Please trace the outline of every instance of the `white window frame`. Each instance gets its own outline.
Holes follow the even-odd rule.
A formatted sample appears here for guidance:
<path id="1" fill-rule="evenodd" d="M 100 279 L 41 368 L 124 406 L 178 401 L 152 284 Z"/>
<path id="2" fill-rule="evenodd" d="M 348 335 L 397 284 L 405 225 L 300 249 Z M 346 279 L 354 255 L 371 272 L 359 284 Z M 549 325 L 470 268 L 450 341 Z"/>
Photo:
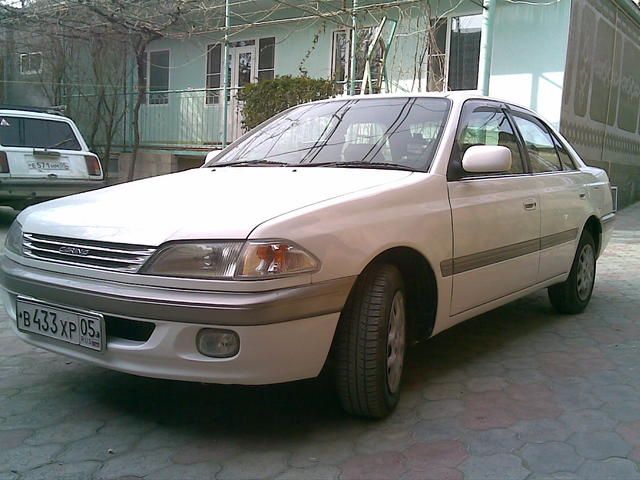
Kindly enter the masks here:
<path id="1" fill-rule="evenodd" d="M 42 73 L 43 55 L 41 51 L 32 52 L 24 53 L 19 54 L 20 72 L 21 75 L 33 75 Z M 27 70 L 23 70 L 23 58 L 28 58 L 29 67 L 31 66 L 31 56 L 40 55 L 40 66 L 38 70 L 33 70 L 30 68 Z"/>
<path id="2" fill-rule="evenodd" d="M 340 34 L 345 34 L 347 39 L 347 44 L 345 68 L 345 78 L 343 88 L 345 94 L 349 87 L 349 59 L 351 55 L 350 51 L 351 47 L 351 29 L 337 29 L 332 32 L 331 43 L 331 52 L 329 68 L 330 68 L 330 77 L 333 79 L 337 59 L 335 53 L 336 37 Z"/>
<path id="3" fill-rule="evenodd" d="M 151 72 L 151 53 L 162 52 L 168 52 L 169 54 L 168 79 L 167 77 L 167 88 L 166 92 L 170 92 L 171 78 L 171 60 L 172 56 L 170 48 L 159 48 L 161 49 L 148 50 L 146 54 L 146 83 L 145 87 L 146 91 L 145 93 L 147 97 L 145 105 L 148 106 L 165 106 L 169 104 L 169 93 L 167 93 L 167 101 L 164 103 L 155 103 L 151 102 L 151 95 L 153 95 L 150 89 L 151 85 L 150 70 Z M 159 91 L 158 93 L 163 91 Z"/>

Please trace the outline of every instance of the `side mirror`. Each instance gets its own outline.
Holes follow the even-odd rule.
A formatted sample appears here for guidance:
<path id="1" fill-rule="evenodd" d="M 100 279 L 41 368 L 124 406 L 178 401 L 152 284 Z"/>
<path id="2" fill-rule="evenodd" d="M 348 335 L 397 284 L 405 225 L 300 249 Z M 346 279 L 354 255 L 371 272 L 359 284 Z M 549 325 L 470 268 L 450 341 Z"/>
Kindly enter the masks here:
<path id="1" fill-rule="evenodd" d="M 462 160 L 462 166 L 465 171 L 471 173 L 496 173 L 505 172 L 510 171 L 512 162 L 511 156 L 511 152 L 507 147 L 501 146 L 478 145 L 467 148 Z"/>
<path id="2" fill-rule="evenodd" d="M 203 165 L 207 163 L 217 157 L 221 151 L 222 150 L 213 150 L 209 152 L 208 152 L 205 158 Z"/>

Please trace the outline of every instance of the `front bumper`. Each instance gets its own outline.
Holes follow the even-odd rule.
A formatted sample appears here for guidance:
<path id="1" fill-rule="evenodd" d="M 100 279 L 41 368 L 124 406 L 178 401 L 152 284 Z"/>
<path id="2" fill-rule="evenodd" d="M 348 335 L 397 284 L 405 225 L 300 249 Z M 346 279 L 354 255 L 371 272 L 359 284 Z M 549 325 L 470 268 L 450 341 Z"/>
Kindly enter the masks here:
<path id="1" fill-rule="evenodd" d="M 26 342 L 51 351 L 113 369 L 143 376 L 214 383 L 259 384 L 284 382 L 317 376 L 326 360 L 340 314 L 355 279 L 351 277 L 321 283 L 261 292 L 220 292 L 184 290 L 125 284 L 63 274 L 25 266 L 3 256 L 0 261 L 0 294 L 18 336 Z M 107 350 L 98 353 L 42 336 L 18 332 L 15 326 L 16 299 L 19 294 L 64 307 L 91 310 L 105 316 L 153 323 L 155 327 L 148 340 L 139 341 L 111 336 L 107 325 Z M 199 330 L 205 326 L 234 330 L 240 338 L 240 352 L 232 358 L 218 359 L 205 356 L 197 352 L 195 339 Z"/>

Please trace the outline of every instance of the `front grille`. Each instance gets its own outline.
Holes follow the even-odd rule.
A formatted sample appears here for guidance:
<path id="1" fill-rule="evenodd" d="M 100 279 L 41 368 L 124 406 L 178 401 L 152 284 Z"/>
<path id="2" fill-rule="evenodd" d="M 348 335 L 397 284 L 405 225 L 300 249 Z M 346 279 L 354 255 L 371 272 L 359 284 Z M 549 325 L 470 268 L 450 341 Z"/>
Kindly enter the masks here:
<path id="1" fill-rule="evenodd" d="M 136 272 L 155 251 L 155 248 L 145 246 L 64 238 L 44 235 L 24 233 L 23 238 L 23 248 L 25 257 L 79 266 L 89 267 L 113 271 L 126 272 Z"/>
<path id="2" fill-rule="evenodd" d="M 155 328 L 155 324 L 151 322 L 147 322 L 127 319 L 126 318 L 104 315 L 106 332 L 108 338 L 120 338 L 134 341 L 145 342 L 150 338 Z"/>

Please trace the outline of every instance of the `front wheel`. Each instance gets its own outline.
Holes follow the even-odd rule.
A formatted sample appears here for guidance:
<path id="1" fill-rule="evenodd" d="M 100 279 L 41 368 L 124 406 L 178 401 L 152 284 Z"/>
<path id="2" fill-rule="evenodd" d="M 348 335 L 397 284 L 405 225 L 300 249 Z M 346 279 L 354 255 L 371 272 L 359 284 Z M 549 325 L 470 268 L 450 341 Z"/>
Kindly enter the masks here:
<path id="1" fill-rule="evenodd" d="M 595 282 L 596 264 L 596 249 L 594 240 L 590 232 L 585 230 L 581 237 L 568 279 L 563 283 L 549 287 L 548 292 L 551 303 L 558 312 L 568 314 L 574 314 L 582 312 L 586 307 L 590 300 Z"/>
<path id="2" fill-rule="evenodd" d="M 341 317 L 337 333 L 336 352 L 336 378 L 337 390 L 343 407 L 347 412 L 365 417 L 382 418 L 391 413 L 398 402 L 406 345 L 406 307 L 404 287 L 401 274 L 395 266 L 388 264 L 375 264 L 367 269 L 360 277 Z"/>

